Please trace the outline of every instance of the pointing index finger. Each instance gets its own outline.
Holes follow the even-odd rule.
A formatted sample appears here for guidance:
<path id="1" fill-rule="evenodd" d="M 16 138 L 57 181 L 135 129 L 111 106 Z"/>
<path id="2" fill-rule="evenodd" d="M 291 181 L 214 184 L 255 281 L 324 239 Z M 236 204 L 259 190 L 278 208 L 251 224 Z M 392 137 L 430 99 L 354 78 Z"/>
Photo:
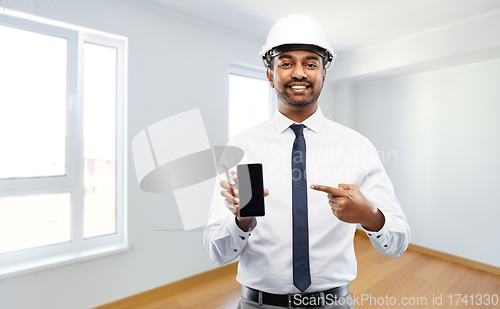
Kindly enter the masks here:
<path id="1" fill-rule="evenodd" d="M 324 192 L 330 194 L 334 196 L 339 196 L 337 197 L 343 196 L 347 196 L 348 194 L 345 190 L 328 186 L 324 185 L 319 185 L 313 184 L 315 185 L 311 185 L 311 189 Z"/>

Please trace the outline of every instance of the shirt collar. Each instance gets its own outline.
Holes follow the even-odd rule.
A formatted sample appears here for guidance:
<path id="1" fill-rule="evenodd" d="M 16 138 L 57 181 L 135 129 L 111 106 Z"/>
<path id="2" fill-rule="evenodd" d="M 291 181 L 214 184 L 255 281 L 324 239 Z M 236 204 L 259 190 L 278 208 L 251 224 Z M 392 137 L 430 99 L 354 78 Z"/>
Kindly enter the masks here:
<path id="1" fill-rule="evenodd" d="M 324 117 L 321 111 L 319 105 L 317 110 L 308 118 L 301 123 L 307 127 L 318 134 L 324 122 Z M 277 109 L 273 117 L 273 122 L 279 133 L 283 133 L 287 128 L 295 122 L 282 114 Z"/>

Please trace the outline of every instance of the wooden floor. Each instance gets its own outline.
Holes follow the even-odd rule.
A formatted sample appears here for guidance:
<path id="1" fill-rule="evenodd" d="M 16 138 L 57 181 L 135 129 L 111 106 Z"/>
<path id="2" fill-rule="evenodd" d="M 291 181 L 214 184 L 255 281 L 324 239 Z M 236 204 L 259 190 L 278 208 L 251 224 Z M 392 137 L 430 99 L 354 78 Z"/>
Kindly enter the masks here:
<path id="1" fill-rule="evenodd" d="M 369 240 L 363 236 L 355 236 L 355 247 L 358 264 L 358 276 L 351 284 L 350 288 L 355 304 L 355 309 L 370 308 L 482 308 L 500 308 L 500 276 L 485 272 L 410 250 L 406 252 L 400 258 L 392 258 L 381 254 L 374 250 Z M 229 273 L 213 278 L 208 282 L 201 282 L 182 292 L 166 297 L 161 297 L 130 306 L 125 308 L 144 309 L 235 309 L 240 298 L 241 286 L 235 279 L 235 273 Z M 462 294 L 459 300 L 456 294 Z M 486 304 L 488 296 L 490 304 Z M 480 297 L 483 304 L 479 305 Z M 496 300 L 497 306 L 493 304 Z"/>

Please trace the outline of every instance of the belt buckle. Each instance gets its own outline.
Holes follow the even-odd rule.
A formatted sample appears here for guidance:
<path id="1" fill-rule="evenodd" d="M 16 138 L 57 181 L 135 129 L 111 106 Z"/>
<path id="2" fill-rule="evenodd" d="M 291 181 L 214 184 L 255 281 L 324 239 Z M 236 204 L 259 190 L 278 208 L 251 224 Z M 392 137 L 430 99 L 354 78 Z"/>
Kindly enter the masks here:
<path id="1" fill-rule="evenodd" d="M 288 308 L 290 309 L 295 307 L 292 307 L 292 303 L 291 294 L 288 294 Z"/>

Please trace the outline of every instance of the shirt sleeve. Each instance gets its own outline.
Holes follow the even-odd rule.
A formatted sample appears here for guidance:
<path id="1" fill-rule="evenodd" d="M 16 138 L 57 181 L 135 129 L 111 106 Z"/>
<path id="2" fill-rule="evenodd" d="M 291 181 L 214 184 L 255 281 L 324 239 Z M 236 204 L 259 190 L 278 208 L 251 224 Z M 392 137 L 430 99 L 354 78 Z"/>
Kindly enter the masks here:
<path id="1" fill-rule="evenodd" d="M 236 218 L 224 204 L 224 198 L 220 193 L 223 189 L 219 184 L 225 177 L 222 175 L 217 178 L 209 214 L 209 221 L 203 232 L 204 240 L 204 245 L 208 252 L 210 257 L 219 265 L 224 265 L 234 260 L 239 256 L 246 245 L 251 234 L 257 223 L 255 217 L 251 220 L 249 232 L 245 232 L 240 229 L 236 223 Z"/>
<path id="2" fill-rule="evenodd" d="M 397 199 L 396 199 L 393 186 L 381 162 L 378 154 L 374 146 L 366 139 L 364 164 L 366 176 L 359 188 L 368 200 L 381 211 L 385 218 L 385 224 L 380 230 L 375 232 L 369 231 L 363 228 L 367 234 L 374 248 L 378 251 L 389 256 L 401 256 L 410 243 L 411 232 L 405 216 Z"/>

